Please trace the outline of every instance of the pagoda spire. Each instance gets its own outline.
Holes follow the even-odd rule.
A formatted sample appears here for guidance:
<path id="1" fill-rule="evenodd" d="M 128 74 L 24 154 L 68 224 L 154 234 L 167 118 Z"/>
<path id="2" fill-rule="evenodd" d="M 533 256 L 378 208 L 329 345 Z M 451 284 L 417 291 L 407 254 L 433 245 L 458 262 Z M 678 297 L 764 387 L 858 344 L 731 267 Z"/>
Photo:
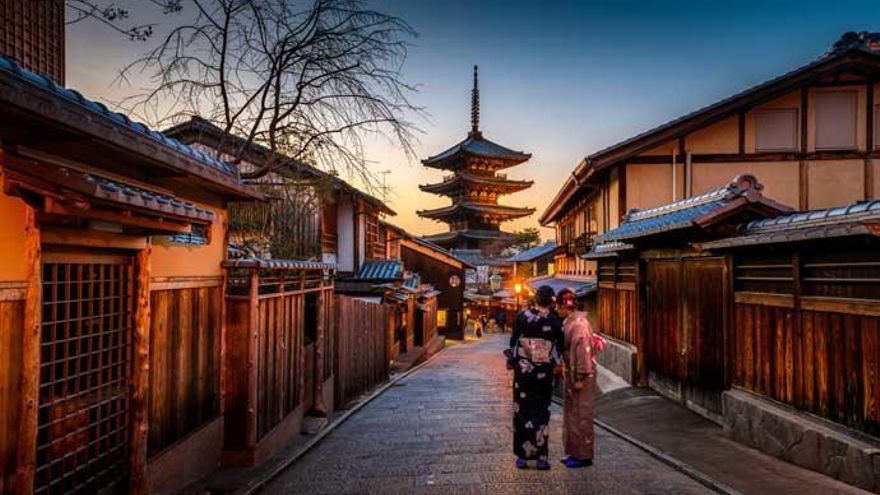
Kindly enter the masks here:
<path id="1" fill-rule="evenodd" d="M 479 129 L 480 105 L 479 98 L 478 75 L 478 66 L 474 64 L 473 83 L 471 107 L 471 120 L 472 128 L 469 135 L 477 138 L 481 137 L 481 133 Z"/>

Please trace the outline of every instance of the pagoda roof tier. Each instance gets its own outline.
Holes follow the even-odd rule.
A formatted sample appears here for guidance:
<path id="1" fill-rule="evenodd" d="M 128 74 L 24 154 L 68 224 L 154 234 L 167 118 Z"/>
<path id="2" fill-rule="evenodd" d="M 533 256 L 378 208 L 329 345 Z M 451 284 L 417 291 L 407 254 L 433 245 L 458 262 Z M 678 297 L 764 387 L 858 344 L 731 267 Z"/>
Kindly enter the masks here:
<path id="1" fill-rule="evenodd" d="M 473 184 L 485 189 L 506 193 L 511 193 L 527 189 L 532 186 L 534 182 L 530 180 L 512 180 L 496 176 L 484 176 L 476 175 L 465 172 L 460 172 L 445 179 L 439 183 L 419 185 L 421 191 L 438 194 L 448 194 L 454 192 L 467 184 Z"/>
<path id="2" fill-rule="evenodd" d="M 492 204 L 485 204 L 469 202 L 460 202 L 441 208 L 429 210 L 423 210 L 417 211 L 417 215 L 427 218 L 443 221 L 454 218 L 463 214 L 474 214 L 493 217 L 502 217 L 507 220 L 529 216 L 535 212 L 535 208 L 524 208 Z"/>
<path id="3" fill-rule="evenodd" d="M 437 244 L 443 245 L 456 242 L 460 239 L 470 239 L 480 241 L 511 240 L 514 236 L 510 233 L 498 230 L 467 229 L 469 230 L 453 231 L 421 237 L 423 240 Z"/>
<path id="4" fill-rule="evenodd" d="M 525 162 L 531 158 L 531 154 L 515 151 L 483 138 L 481 132 L 471 132 L 465 140 L 438 154 L 421 161 L 424 165 L 432 168 L 452 170 L 458 169 L 463 164 L 466 157 L 484 158 L 497 162 L 497 168 L 507 168 Z"/>

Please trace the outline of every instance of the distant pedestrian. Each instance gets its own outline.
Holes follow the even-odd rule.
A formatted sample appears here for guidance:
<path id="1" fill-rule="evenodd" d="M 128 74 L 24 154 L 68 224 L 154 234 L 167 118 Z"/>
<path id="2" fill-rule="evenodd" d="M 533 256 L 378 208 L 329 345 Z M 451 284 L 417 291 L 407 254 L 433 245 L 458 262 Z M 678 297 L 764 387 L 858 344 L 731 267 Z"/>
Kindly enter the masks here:
<path id="1" fill-rule="evenodd" d="M 496 316 L 496 321 L 502 333 L 506 333 L 506 312 L 504 309 L 500 309 Z"/>
<path id="2" fill-rule="evenodd" d="M 517 457 L 516 467 L 522 469 L 528 467 L 528 461 L 534 460 L 537 469 L 542 470 L 550 469 L 548 458 L 549 423 L 554 374 L 561 361 L 563 337 L 561 320 L 552 307 L 554 297 L 552 287 L 542 286 L 537 290 L 535 307 L 525 310 L 517 316 L 510 342 L 511 363 L 514 373 L 514 387 L 513 448 Z"/>
<path id="3" fill-rule="evenodd" d="M 605 345 L 600 336 L 594 334 L 586 315 L 574 292 L 568 289 L 562 289 L 557 295 L 557 310 L 560 316 L 565 318 L 563 325 L 564 339 L 563 355 L 565 364 L 565 396 L 563 410 L 563 439 L 565 455 L 560 461 L 569 468 L 578 468 L 592 465 L 594 454 L 593 400 L 596 375 L 595 355 Z"/>

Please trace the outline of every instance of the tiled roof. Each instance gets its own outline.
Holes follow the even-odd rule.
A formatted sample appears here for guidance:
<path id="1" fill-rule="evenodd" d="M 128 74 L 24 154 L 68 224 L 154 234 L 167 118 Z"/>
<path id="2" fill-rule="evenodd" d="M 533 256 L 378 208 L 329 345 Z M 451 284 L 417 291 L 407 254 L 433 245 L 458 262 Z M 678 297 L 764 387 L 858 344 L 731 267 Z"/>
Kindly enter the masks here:
<path id="1" fill-rule="evenodd" d="M 403 267 L 402 262 L 395 260 L 368 260 L 363 263 L 358 273 L 354 278 L 360 280 L 398 280 L 403 278 Z"/>
<path id="2" fill-rule="evenodd" d="M 186 145 L 159 132 L 152 130 L 143 123 L 133 121 L 123 114 L 109 110 L 104 104 L 86 98 L 77 91 L 57 85 L 52 79 L 44 75 L 33 72 L 22 67 L 11 57 L 0 55 L 0 72 L 4 72 L 25 80 L 31 84 L 91 111 L 98 116 L 109 120 L 116 124 L 137 132 L 163 145 L 184 154 L 206 166 L 234 177 L 238 176 L 237 168 L 223 161 L 217 159 Z"/>
<path id="3" fill-rule="evenodd" d="M 597 282 L 593 280 L 574 279 L 555 276 L 543 277 L 528 280 L 527 283 L 535 292 L 539 287 L 546 285 L 551 287 L 557 293 L 563 289 L 569 289 L 575 292 L 577 297 L 583 297 L 589 295 L 597 290 Z"/>
<path id="4" fill-rule="evenodd" d="M 582 259 L 597 259 L 617 256 L 620 252 L 628 251 L 634 249 L 634 245 L 618 241 L 614 241 L 595 245 L 591 251 L 581 256 Z"/>
<path id="5" fill-rule="evenodd" d="M 430 235 L 422 237 L 422 240 L 434 243 L 438 242 L 451 241 L 461 237 L 479 240 L 494 240 L 509 239 L 513 237 L 511 233 L 495 230 L 490 230 L 468 229 L 470 230 L 453 231 Z"/>
<path id="6" fill-rule="evenodd" d="M 596 240 L 600 243 L 630 239 L 691 227 L 694 220 L 724 205 L 726 201 L 720 200 L 711 202 L 699 204 L 688 208 L 678 209 L 655 216 L 646 217 L 640 220 L 626 220 L 617 228 L 599 235 Z"/>
<path id="7" fill-rule="evenodd" d="M 617 241 L 625 241 L 656 234 L 694 227 L 697 220 L 706 217 L 737 201 L 764 206 L 767 210 L 777 212 L 790 210 L 785 206 L 764 198 L 759 192 L 763 187 L 754 176 L 746 174 L 738 176 L 727 185 L 700 195 L 646 210 L 633 210 L 625 216 L 620 226 L 596 237 L 599 244 Z"/>
<path id="8" fill-rule="evenodd" d="M 520 163 L 529 159 L 532 155 L 510 149 L 483 138 L 481 135 L 469 135 L 465 140 L 438 154 L 430 157 L 421 162 L 428 166 L 444 163 L 454 158 L 458 155 L 465 154 Z"/>
<path id="9" fill-rule="evenodd" d="M 700 244 L 701 249 L 717 249 L 744 246 L 792 242 L 858 235 L 877 235 L 865 224 L 880 222 L 880 200 L 858 202 L 847 206 L 794 213 L 751 222 L 735 235 L 725 238 Z"/>
<path id="10" fill-rule="evenodd" d="M 186 218 L 210 222 L 215 215 L 212 211 L 158 192 L 147 190 L 130 184 L 114 181 L 104 177 L 83 173 L 81 175 L 84 182 L 96 186 L 90 194 L 96 198 L 111 202 L 167 213 Z"/>
<path id="11" fill-rule="evenodd" d="M 289 270 L 293 269 L 316 270 L 331 270 L 336 268 L 336 264 L 305 260 L 275 259 L 251 258 L 226 259 L 223 263 L 224 268 L 266 269 L 274 269 Z"/>
<path id="12" fill-rule="evenodd" d="M 534 260 L 543 256 L 551 254 L 555 249 L 557 245 L 556 242 L 551 240 L 546 242 L 545 243 L 520 252 L 509 258 L 509 261 L 514 262 L 526 262 Z"/>
<path id="13" fill-rule="evenodd" d="M 481 266 L 502 266 L 509 265 L 512 263 L 506 258 L 494 257 L 485 255 L 478 249 L 454 249 L 452 252 L 456 258 L 460 259 L 465 262 L 474 267 Z"/>
<path id="14" fill-rule="evenodd" d="M 228 146 L 245 146 L 246 140 L 240 137 L 224 131 L 204 118 L 197 116 L 193 116 L 188 120 L 165 130 L 164 134 L 170 136 L 176 136 L 189 143 L 199 142 L 203 145 L 217 149 L 225 146 L 216 145 L 219 141 Z M 278 168 L 278 174 L 300 174 L 321 179 L 327 181 L 340 189 L 357 195 L 390 216 L 397 214 L 381 200 L 355 187 L 333 174 L 329 173 L 301 160 L 295 159 L 276 151 L 276 156 L 283 160 L 284 166 Z M 273 152 L 267 147 L 255 142 L 247 143 L 248 147 L 258 159 L 266 160 Z M 210 142 L 202 142 L 205 138 L 210 138 Z"/>
<path id="15" fill-rule="evenodd" d="M 422 191 L 442 194 L 442 193 L 456 190 L 462 183 L 468 183 L 479 184 L 483 186 L 489 186 L 489 188 L 509 192 L 514 192 L 526 189 L 533 185 L 535 181 L 527 180 L 513 180 L 502 177 L 494 176 L 484 176 L 472 174 L 464 172 L 459 172 L 454 175 L 445 179 L 441 182 L 437 183 L 418 185 Z"/>
<path id="16" fill-rule="evenodd" d="M 460 202 L 445 207 L 429 210 L 421 210 L 417 211 L 417 215 L 424 217 L 435 218 L 440 218 L 449 216 L 464 211 L 499 215 L 514 218 L 526 216 L 530 215 L 535 212 L 535 208 L 525 208 L 502 205 L 475 203 L 473 202 Z"/>

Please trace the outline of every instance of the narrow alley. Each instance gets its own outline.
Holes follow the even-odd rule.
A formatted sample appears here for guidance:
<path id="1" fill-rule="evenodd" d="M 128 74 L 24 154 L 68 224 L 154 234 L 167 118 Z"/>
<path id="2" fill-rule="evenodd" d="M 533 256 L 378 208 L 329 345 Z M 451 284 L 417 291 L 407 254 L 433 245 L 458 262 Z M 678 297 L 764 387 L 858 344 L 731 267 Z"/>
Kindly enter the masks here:
<path id="1" fill-rule="evenodd" d="M 480 342 L 452 347 L 367 405 L 327 437 L 314 449 L 267 485 L 261 493 L 332 494 L 374 493 L 429 494 L 505 493 L 676 494 L 710 493 L 705 487 L 616 437 L 597 428 L 597 457 L 595 465 L 587 469 L 569 470 L 556 463 L 550 472 L 515 469 L 511 446 L 510 378 L 504 366 L 502 351 L 507 335 L 489 335 Z M 561 413 L 554 405 L 551 439 L 551 458 L 561 457 Z"/>

